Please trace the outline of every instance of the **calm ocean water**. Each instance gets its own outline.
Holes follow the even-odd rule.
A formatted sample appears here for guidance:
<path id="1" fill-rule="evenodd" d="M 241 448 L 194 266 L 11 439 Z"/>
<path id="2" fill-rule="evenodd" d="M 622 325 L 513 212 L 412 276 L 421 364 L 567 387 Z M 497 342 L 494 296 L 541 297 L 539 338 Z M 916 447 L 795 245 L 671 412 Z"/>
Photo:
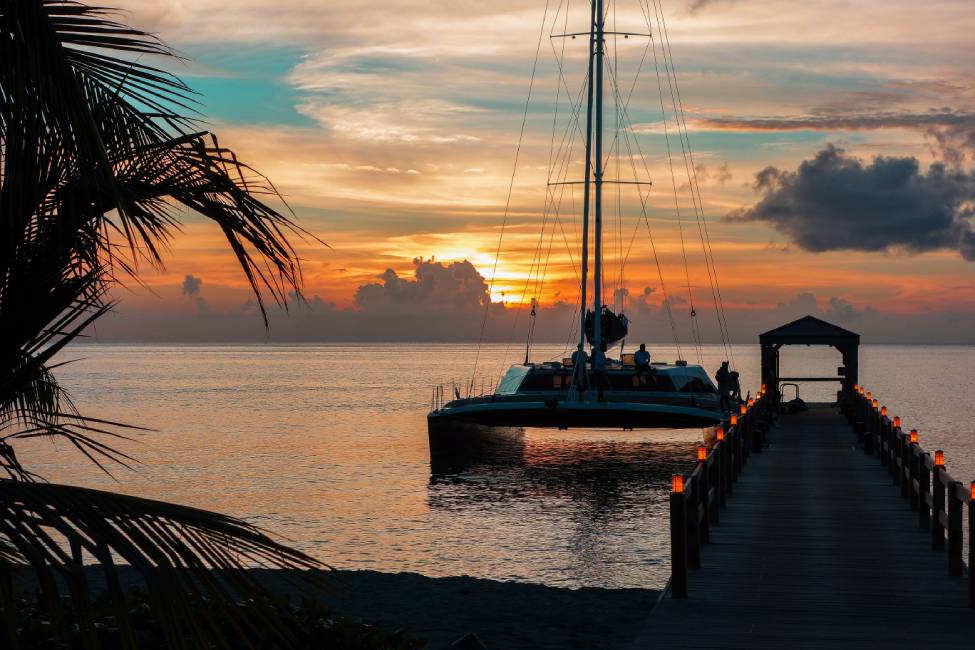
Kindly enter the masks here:
<path id="1" fill-rule="evenodd" d="M 134 472 L 118 468 L 114 480 L 100 473 L 71 449 L 44 443 L 18 448 L 23 459 L 49 480 L 121 491 L 230 513 L 261 525 L 337 568 L 416 572 L 435 577 L 457 575 L 537 582 L 555 586 L 660 587 L 668 576 L 666 502 L 670 474 L 688 465 L 701 431 L 527 431 L 523 441 L 450 474 L 430 474 L 425 420 L 433 384 L 470 377 L 476 348 L 469 345 L 349 345 L 142 346 L 75 345 L 63 356 L 80 360 L 59 370 L 59 376 L 85 414 L 153 428 L 122 448 L 144 463 Z M 975 347 L 862 346 L 860 380 L 911 427 L 919 428 L 926 449 L 944 448 L 952 475 L 964 482 L 975 478 Z M 834 374 L 840 356 L 828 348 L 785 349 L 782 374 Z M 524 352 L 517 346 L 492 345 L 481 348 L 478 383 L 487 383 Z M 756 344 L 732 349 L 746 391 L 758 385 L 759 351 Z M 726 353 L 719 346 L 706 346 L 701 357 L 712 374 Z M 800 393 L 808 400 L 828 400 L 834 386 L 814 385 Z M 535 360 L 561 356 L 561 347 L 539 346 Z M 661 361 L 675 358 L 667 346 L 650 346 Z M 685 356 L 696 363 L 695 351 L 684 349 Z"/>

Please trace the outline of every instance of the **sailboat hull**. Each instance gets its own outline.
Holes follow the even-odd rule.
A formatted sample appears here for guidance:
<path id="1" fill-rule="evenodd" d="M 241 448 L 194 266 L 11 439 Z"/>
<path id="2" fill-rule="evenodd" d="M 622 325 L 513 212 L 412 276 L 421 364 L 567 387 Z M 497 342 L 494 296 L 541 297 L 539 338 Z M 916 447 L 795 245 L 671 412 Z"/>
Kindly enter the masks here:
<path id="1" fill-rule="evenodd" d="M 619 402 L 557 401 L 531 401 L 474 403 L 444 408 L 428 414 L 428 429 L 432 437 L 442 431 L 449 435 L 452 429 L 466 425 L 489 427 L 588 428 L 666 429 L 707 427 L 723 421 L 723 414 L 716 409 L 677 405 Z"/>

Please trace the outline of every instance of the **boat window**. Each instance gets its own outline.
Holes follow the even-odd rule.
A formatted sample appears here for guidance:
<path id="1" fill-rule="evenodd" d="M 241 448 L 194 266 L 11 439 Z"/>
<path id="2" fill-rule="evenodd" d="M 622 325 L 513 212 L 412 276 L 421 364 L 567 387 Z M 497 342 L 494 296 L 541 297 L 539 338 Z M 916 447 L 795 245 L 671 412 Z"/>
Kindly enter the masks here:
<path id="1" fill-rule="evenodd" d="M 706 381 L 699 377 L 691 375 L 670 375 L 680 392 L 707 393 L 715 393 L 716 391 L 710 381 Z"/>
<path id="2" fill-rule="evenodd" d="M 660 373 L 648 374 L 634 374 L 627 373 L 623 374 L 610 374 L 610 378 L 611 388 L 618 390 L 637 391 L 673 392 L 675 388 L 669 377 Z"/>
<path id="3" fill-rule="evenodd" d="M 561 373 L 535 372 L 528 375 L 520 385 L 519 391 L 530 391 L 559 390 L 569 385 L 571 377 L 568 373 Z"/>
<path id="4" fill-rule="evenodd" d="M 499 383 L 497 388 L 496 393 L 502 395 L 508 395 L 516 393 L 529 371 L 529 368 L 524 366 L 512 366 L 506 373 Z"/>

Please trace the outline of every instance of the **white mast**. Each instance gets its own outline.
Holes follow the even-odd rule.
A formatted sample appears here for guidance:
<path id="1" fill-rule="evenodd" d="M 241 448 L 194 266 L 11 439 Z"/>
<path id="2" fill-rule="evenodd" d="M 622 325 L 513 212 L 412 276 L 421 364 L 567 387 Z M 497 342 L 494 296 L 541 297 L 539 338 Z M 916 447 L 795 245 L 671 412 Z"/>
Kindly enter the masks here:
<path id="1" fill-rule="evenodd" d="M 590 192 L 592 172 L 592 138 L 594 91 L 593 79 L 594 69 L 594 51 L 596 47 L 596 0 L 591 3 L 591 16 L 588 67 L 588 81 L 587 116 L 585 157 L 585 169 L 583 207 L 583 223 L 582 232 L 580 322 L 579 343 L 584 348 L 586 343 L 585 326 L 586 322 L 588 277 Z M 583 363 L 574 368 L 575 380 L 578 385 L 585 385 L 587 376 L 585 367 Z"/>
<path id="2" fill-rule="evenodd" d="M 603 126 L 603 60 L 604 50 L 603 0 L 595 0 L 595 23 L 594 27 L 595 37 L 595 133 L 595 159 L 594 256 L 593 302 L 594 324 L 594 371 L 598 363 L 601 369 L 605 359 L 601 351 L 602 334 L 601 329 L 602 297 L 602 193 L 603 171 L 602 146 Z"/>

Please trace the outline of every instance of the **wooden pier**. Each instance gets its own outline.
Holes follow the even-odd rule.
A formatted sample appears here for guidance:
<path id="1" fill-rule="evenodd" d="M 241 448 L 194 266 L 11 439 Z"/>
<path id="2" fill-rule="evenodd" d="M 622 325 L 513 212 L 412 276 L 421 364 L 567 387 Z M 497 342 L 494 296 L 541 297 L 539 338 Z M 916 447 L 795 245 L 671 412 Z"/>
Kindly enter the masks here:
<path id="1" fill-rule="evenodd" d="M 975 555 L 975 502 L 969 486 L 954 482 L 943 466 L 893 420 L 857 385 L 840 399 L 843 406 L 815 405 L 806 413 L 779 415 L 773 397 L 760 398 L 733 426 L 730 422 L 710 450 L 699 450 L 699 466 L 687 476 L 675 477 L 671 505 L 673 576 L 634 648 L 804 648 L 975 647 L 975 580 L 962 559 L 963 522 L 969 521 L 969 567 Z"/>

